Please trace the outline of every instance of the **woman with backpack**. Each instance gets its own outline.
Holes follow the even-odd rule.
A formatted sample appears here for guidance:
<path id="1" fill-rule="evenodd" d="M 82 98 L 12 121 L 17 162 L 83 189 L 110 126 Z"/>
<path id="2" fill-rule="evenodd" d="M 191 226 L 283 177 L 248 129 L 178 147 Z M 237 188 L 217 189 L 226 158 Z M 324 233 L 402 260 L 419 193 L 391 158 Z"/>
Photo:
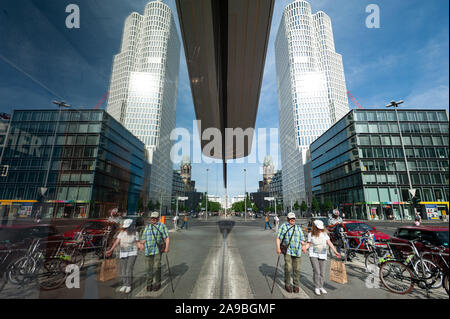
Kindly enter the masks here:
<path id="1" fill-rule="evenodd" d="M 131 288 L 133 271 L 134 266 L 140 246 L 139 237 L 138 233 L 134 227 L 130 227 L 134 221 L 131 219 L 127 219 L 123 221 L 123 225 L 115 241 L 110 249 L 106 252 L 106 256 L 110 256 L 117 245 L 120 245 L 120 251 L 119 255 L 120 261 L 120 275 L 122 282 L 122 287 L 118 290 L 127 294 L 131 292 Z"/>
<path id="2" fill-rule="evenodd" d="M 308 235 L 306 249 L 309 249 L 309 254 L 310 260 L 313 270 L 313 279 L 315 287 L 315 294 L 318 295 L 322 294 L 326 294 L 327 292 L 323 287 L 324 284 L 325 268 L 327 257 L 327 246 L 329 246 L 333 251 L 337 258 L 341 259 L 341 255 L 337 251 L 331 241 L 327 231 L 324 226 L 324 223 L 320 220 L 315 220 L 312 225 L 311 231 Z"/>

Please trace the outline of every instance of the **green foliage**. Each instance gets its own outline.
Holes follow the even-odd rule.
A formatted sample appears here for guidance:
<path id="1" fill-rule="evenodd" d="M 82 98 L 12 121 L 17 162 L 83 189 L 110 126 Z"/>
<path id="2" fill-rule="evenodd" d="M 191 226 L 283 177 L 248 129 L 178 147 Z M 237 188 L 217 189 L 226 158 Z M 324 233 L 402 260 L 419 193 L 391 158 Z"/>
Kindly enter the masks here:
<path id="1" fill-rule="evenodd" d="M 139 211 L 139 212 L 144 210 L 144 206 L 142 197 L 140 197 L 138 198 L 137 207 L 137 211 Z"/>
<path id="2" fill-rule="evenodd" d="M 308 208 L 306 202 L 304 201 L 302 201 L 300 208 L 302 212 L 305 212 L 307 209 Z"/>
<path id="3" fill-rule="evenodd" d="M 300 207 L 298 201 L 296 201 L 293 206 L 294 211 L 295 210 L 299 210 Z"/>
<path id="4" fill-rule="evenodd" d="M 322 210 L 326 212 L 331 211 L 333 209 L 333 205 L 330 199 L 328 198 L 326 198 L 325 201 L 322 206 Z"/>
<path id="5" fill-rule="evenodd" d="M 311 209 L 314 211 L 312 212 L 317 212 L 319 209 L 319 205 L 317 200 L 314 196 L 312 200 Z"/>
<path id="6" fill-rule="evenodd" d="M 154 206 L 152 201 L 150 200 L 147 205 L 147 207 L 149 211 L 153 211 L 154 210 Z"/>
<path id="7" fill-rule="evenodd" d="M 217 212 L 221 210 L 222 210 L 221 204 L 219 202 L 215 202 L 211 201 L 208 200 L 208 204 L 207 202 L 208 207 L 207 208 L 208 212 Z M 200 204 L 197 206 L 197 210 L 199 211 L 203 208 L 207 209 L 206 208 L 206 194 Z"/>

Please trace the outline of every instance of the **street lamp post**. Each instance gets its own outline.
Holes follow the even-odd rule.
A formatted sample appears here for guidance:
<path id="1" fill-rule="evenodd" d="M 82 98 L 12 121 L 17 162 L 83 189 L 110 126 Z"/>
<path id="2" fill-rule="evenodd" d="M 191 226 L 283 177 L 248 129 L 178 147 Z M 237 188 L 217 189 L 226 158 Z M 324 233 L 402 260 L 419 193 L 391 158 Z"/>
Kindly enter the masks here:
<path id="1" fill-rule="evenodd" d="M 52 162 L 53 155 L 56 142 L 56 138 L 57 132 L 59 128 L 60 119 L 61 115 L 61 111 L 63 107 L 69 108 L 70 106 L 63 101 L 59 102 L 57 101 L 53 101 L 53 104 L 58 105 L 59 109 L 57 122 L 54 133 L 53 137 L 53 141 L 47 170 L 43 188 L 41 188 L 41 194 L 43 197 L 47 190 L 47 186 L 50 169 Z"/>
<path id="2" fill-rule="evenodd" d="M 410 175 L 408 163 L 404 146 L 403 140 L 402 133 L 398 116 L 397 108 L 398 108 L 400 104 L 405 103 L 403 102 L 405 101 L 401 100 L 399 102 L 391 101 L 391 103 L 385 106 L 388 107 L 393 107 L 395 111 L 397 124 L 399 132 L 402 150 L 404 157 L 404 158 L 409 185 L 409 191 L 412 196 L 412 198 L 415 197 L 415 191 L 412 186 L 411 177 Z M 414 214 L 416 214 L 416 209 L 414 206 Z"/>
<path id="3" fill-rule="evenodd" d="M 247 198 L 246 187 L 246 169 L 244 169 L 244 206 L 245 210 L 244 214 L 245 220 L 246 222 L 247 211 L 247 207 L 246 202 Z"/>
<path id="4" fill-rule="evenodd" d="M 209 169 L 207 167 L 206 172 L 206 204 L 205 217 L 207 221 L 208 211 L 208 173 Z"/>

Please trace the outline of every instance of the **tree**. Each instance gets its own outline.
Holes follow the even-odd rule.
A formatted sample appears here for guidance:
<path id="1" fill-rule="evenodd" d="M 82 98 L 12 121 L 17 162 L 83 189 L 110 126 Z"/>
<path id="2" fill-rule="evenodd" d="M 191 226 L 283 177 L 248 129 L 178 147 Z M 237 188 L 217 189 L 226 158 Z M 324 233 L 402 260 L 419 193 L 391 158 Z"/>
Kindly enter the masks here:
<path id="1" fill-rule="evenodd" d="M 280 214 L 282 210 L 282 206 L 283 205 L 279 204 L 277 206 L 277 214 Z"/>
<path id="2" fill-rule="evenodd" d="M 298 201 L 296 201 L 293 206 L 293 208 L 295 211 L 299 210 L 300 207 Z"/>
<path id="3" fill-rule="evenodd" d="M 259 210 L 258 206 L 254 203 L 252 205 L 252 209 L 254 212 L 258 212 Z"/>
<path id="4" fill-rule="evenodd" d="M 160 209 L 160 205 L 159 201 L 156 201 L 156 203 L 154 207 L 154 209 L 159 210 Z"/>
<path id="5" fill-rule="evenodd" d="M 313 196 L 311 207 L 312 210 L 315 214 L 319 209 L 319 205 L 317 199 L 314 197 Z"/>
<path id="6" fill-rule="evenodd" d="M 147 205 L 147 207 L 149 211 L 153 211 L 154 207 L 153 202 L 150 200 Z"/>
<path id="7" fill-rule="evenodd" d="M 323 209 L 323 211 L 328 212 L 332 210 L 333 209 L 333 205 L 330 199 L 328 198 L 326 198 L 324 202 L 322 207 Z"/>
<path id="8" fill-rule="evenodd" d="M 303 200 L 300 207 L 301 211 L 301 212 L 305 212 L 307 209 L 308 208 L 306 202 L 304 201 Z"/>
<path id="9" fill-rule="evenodd" d="M 144 210 L 144 206 L 142 197 L 140 197 L 138 198 L 137 207 L 137 211 L 140 212 Z"/>

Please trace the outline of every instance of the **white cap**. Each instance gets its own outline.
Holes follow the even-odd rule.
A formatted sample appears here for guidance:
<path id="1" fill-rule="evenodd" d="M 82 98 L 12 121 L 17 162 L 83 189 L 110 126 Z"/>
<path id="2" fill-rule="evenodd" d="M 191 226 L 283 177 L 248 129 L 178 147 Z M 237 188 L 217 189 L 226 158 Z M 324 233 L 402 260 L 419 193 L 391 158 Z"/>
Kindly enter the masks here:
<path id="1" fill-rule="evenodd" d="M 324 229 L 324 225 L 323 221 L 319 220 L 314 220 L 314 222 L 315 226 L 319 229 Z"/>
<path id="2" fill-rule="evenodd" d="M 295 213 L 290 212 L 289 214 L 288 212 L 287 218 L 290 219 L 295 219 L 296 218 Z"/>
<path id="3" fill-rule="evenodd" d="M 159 217 L 159 213 L 156 211 L 155 211 L 151 213 L 151 218 L 158 218 Z"/>
<path id="4" fill-rule="evenodd" d="M 130 227 L 130 226 L 133 222 L 133 220 L 131 219 L 125 219 L 122 226 L 123 228 L 127 228 Z"/>
<path id="5" fill-rule="evenodd" d="M 339 216 L 339 210 L 338 209 L 334 209 L 333 212 L 334 215 Z"/>

